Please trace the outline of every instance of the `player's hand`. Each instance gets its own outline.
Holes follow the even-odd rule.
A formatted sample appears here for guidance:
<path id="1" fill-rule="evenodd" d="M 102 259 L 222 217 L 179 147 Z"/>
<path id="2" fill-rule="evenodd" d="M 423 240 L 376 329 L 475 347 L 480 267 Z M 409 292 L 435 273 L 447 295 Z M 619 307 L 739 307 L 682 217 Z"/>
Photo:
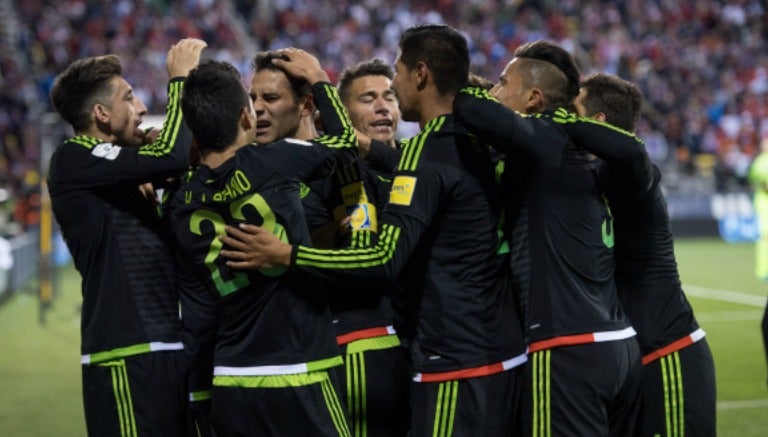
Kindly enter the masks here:
<path id="1" fill-rule="evenodd" d="M 351 217 L 346 216 L 337 222 L 335 221 L 319 227 L 310 233 L 312 242 L 314 248 L 330 249 L 338 247 L 339 238 L 346 234 L 350 233 L 350 225 Z"/>
<path id="2" fill-rule="evenodd" d="M 279 53 L 284 54 L 288 57 L 288 61 L 281 59 L 273 59 L 272 63 L 279 68 L 283 69 L 285 72 L 293 77 L 306 80 L 311 84 L 319 82 L 329 82 L 330 80 L 326 72 L 322 69 L 318 60 L 316 57 L 303 50 L 295 48 L 279 49 Z"/>
<path id="3" fill-rule="evenodd" d="M 150 144 L 155 142 L 159 136 L 161 130 L 153 127 L 145 131 L 144 140 L 143 142 L 146 146 L 146 144 Z"/>
<path id="4" fill-rule="evenodd" d="M 143 197 L 154 206 L 158 206 L 158 199 L 152 183 L 148 182 L 147 183 L 141 184 L 138 188 Z"/>
<path id="5" fill-rule="evenodd" d="M 187 38 L 181 40 L 169 49 L 166 61 L 167 70 L 170 78 L 179 77 L 186 77 L 192 69 L 196 67 L 199 63 L 202 50 L 207 46 L 207 43 L 199 39 L 193 38 Z"/>
<path id="6" fill-rule="evenodd" d="M 356 136 L 358 143 L 358 155 L 362 157 L 366 157 L 370 151 L 371 142 L 371 138 L 366 134 L 359 130 L 360 129 L 355 128 Z"/>
<path id="7" fill-rule="evenodd" d="M 239 227 L 227 226 L 223 235 L 218 238 L 231 249 L 224 249 L 220 251 L 221 256 L 227 259 L 226 265 L 231 268 L 240 269 L 260 269 L 290 266 L 292 246 L 279 240 L 273 233 L 261 227 L 248 224 L 240 224 Z"/>

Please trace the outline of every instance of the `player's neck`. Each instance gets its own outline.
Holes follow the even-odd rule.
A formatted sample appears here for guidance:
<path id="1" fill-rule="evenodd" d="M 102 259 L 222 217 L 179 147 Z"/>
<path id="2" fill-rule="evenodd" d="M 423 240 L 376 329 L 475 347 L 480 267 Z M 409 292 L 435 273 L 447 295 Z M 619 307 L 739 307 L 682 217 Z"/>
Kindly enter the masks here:
<path id="1" fill-rule="evenodd" d="M 228 160 L 233 157 L 240 148 L 253 143 L 253 132 L 245 130 L 240 130 L 234 141 L 224 149 L 220 151 L 206 150 L 202 153 L 200 161 L 201 164 L 213 169 L 218 167 Z"/>
<path id="2" fill-rule="evenodd" d="M 299 126 L 296 132 L 295 137 L 297 139 L 307 141 L 315 139 L 319 136 L 313 120 L 311 117 L 302 117 L 299 122 Z"/>
<path id="3" fill-rule="evenodd" d="M 421 130 L 430 121 L 440 116 L 453 113 L 453 102 L 456 96 L 452 95 L 444 95 L 442 96 L 435 93 L 430 98 L 422 99 L 420 107 L 419 125 Z"/>
<path id="4" fill-rule="evenodd" d="M 232 145 L 227 148 L 221 151 L 208 151 L 202 154 L 200 161 L 200 164 L 204 165 L 212 169 L 214 169 L 220 166 L 228 160 L 231 159 L 242 145 L 237 146 Z"/>
<path id="5" fill-rule="evenodd" d="M 90 137 L 95 138 L 104 142 L 114 142 L 115 138 L 114 136 L 107 133 L 101 130 L 96 126 L 92 126 L 84 130 L 75 132 L 76 136 L 80 136 L 82 135 Z"/>

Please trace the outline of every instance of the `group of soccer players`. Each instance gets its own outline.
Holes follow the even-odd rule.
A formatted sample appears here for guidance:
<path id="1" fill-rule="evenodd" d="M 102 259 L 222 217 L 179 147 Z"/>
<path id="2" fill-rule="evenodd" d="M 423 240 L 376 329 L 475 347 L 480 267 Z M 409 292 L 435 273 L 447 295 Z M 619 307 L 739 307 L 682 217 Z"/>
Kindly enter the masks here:
<path id="1" fill-rule="evenodd" d="M 77 60 L 58 76 L 50 94 L 55 107 L 77 133 L 52 155 L 48 179 L 54 212 L 83 279 L 82 355 L 86 424 L 90 435 L 227 436 L 294 435 L 388 436 L 715 435 L 715 387 L 712 355 L 681 289 L 659 173 L 633 132 L 642 101 L 635 85 L 603 73 L 583 81 L 570 53 L 542 40 L 520 46 L 494 86 L 472 86 L 467 41 L 455 28 L 421 24 L 402 33 L 394 69 L 375 59 L 346 68 L 335 88 L 315 57 L 297 48 L 257 53 L 248 91 L 235 67 L 221 61 L 199 62 L 205 42 L 186 38 L 168 50 L 169 100 L 163 129 L 143 132 L 139 126 L 146 109 L 122 77 L 119 60 L 113 55 Z M 395 141 L 398 119 L 418 122 L 421 132 L 407 140 Z"/>

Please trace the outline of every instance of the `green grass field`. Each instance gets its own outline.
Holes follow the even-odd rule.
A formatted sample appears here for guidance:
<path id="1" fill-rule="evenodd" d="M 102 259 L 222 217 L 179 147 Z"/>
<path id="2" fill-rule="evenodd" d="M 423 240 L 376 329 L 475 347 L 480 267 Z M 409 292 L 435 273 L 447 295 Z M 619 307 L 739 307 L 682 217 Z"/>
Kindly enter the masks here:
<path id="1" fill-rule="evenodd" d="M 682 278 L 698 319 L 705 331 L 716 361 L 718 388 L 718 434 L 727 437 L 763 437 L 768 434 L 768 396 L 766 364 L 760 336 L 760 322 L 768 284 L 757 283 L 753 274 L 753 248 L 750 244 L 731 245 L 712 239 L 687 239 L 678 241 L 677 254 Z M 39 324 L 39 311 L 33 283 L 0 306 L 0 436 L 64 437 L 85 435 L 80 389 L 79 342 L 79 276 L 69 267 L 62 270 L 58 276 L 58 292 L 52 308 L 47 312 L 45 325 Z"/>

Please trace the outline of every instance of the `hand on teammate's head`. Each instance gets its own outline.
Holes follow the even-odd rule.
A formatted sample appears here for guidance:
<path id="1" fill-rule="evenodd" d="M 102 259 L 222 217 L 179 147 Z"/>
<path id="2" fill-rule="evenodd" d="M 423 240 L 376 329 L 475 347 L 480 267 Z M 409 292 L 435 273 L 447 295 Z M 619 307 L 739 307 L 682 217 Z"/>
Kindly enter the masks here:
<path id="1" fill-rule="evenodd" d="M 279 53 L 287 55 L 288 61 L 281 59 L 272 59 L 274 65 L 283 70 L 288 74 L 296 78 L 305 80 L 312 84 L 323 81 L 328 82 L 330 81 L 329 77 L 322 68 L 317 58 L 309 53 L 303 50 L 295 48 L 279 49 Z"/>
<path id="2" fill-rule="evenodd" d="M 181 40 L 169 49 L 166 62 L 169 78 L 180 77 L 186 77 L 192 69 L 198 65 L 203 48 L 207 46 L 207 42 L 194 38 L 186 38 Z"/>

